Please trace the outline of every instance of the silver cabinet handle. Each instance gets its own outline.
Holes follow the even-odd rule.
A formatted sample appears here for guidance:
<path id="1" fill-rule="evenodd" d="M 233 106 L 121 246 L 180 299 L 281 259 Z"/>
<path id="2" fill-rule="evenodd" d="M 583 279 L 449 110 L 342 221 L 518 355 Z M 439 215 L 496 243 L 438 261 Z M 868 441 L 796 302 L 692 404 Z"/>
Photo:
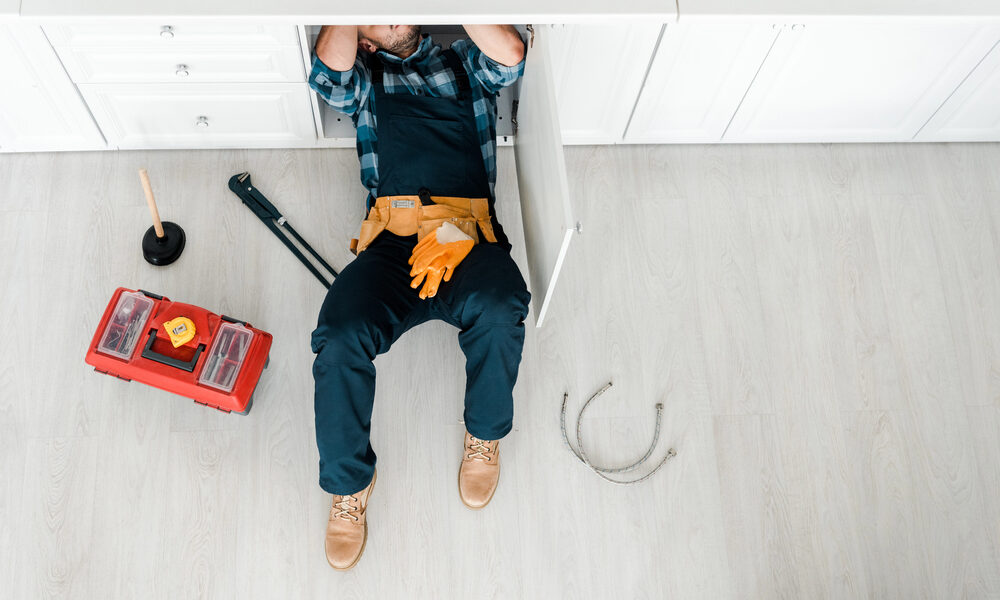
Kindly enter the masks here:
<path id="1" fill-rule="evenodd" d="M 162 38 L 169 39 L 174 37 L 174 34 L 172 26 L 167 25 L 161 27 L 160 35 Z"/>
<path id="2" fill-rule="evenodd" d="M 196 121 L 196 125 L 203 128 L 207 128 L 209 125 L 208 118 L 205 116 L 199 116 Z"/>
<path id="3" fill-rule="evenodd" d="M 179 77 L 187 77 L 189 74 L 188 66 L 183 64 L 177 64 L 175 74 Z"/>

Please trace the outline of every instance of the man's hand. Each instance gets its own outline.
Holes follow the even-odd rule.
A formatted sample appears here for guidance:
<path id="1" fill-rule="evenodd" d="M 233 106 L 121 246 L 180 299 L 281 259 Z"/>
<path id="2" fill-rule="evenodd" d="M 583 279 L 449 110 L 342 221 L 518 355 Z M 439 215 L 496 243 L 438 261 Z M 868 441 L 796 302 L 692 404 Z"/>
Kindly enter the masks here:
<path id="1" fill-rule="evenodd" d="M 357 25 L 335 25 L 333 26 L 323 26 L 316 41 L 315 50 L 318 57 L 326 66 L 335 71 L 347 71 L 353 68 L 358 48 L 358 40 Z"/>
<path id="2" fill-rule="evenodd" d="M 524 57 L 525 48 L 521 37 L 512 25 L 463 25 L 469 36 L 479 49 L 490 58 L 506 66 L 513 66 L 519 64 Z"/>

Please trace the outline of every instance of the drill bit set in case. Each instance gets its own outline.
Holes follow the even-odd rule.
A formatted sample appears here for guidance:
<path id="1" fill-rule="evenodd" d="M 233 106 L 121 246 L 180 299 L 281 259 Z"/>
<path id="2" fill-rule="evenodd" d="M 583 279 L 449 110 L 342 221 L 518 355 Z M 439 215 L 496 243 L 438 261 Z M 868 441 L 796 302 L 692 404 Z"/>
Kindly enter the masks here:
<path id="1" fill-rule="evenodd" d="M 271 335 L 248 324 L 192 305 L 173 302 L 167 298 L 140 290 L 118 288 L 112 296 L 88 349 L 86 362 L 98 371 L 129 381 L 133 380 L 177 394 L 223 411 L 247 414 L 252 406 L 252 397 L 262 371 L 266 367 L 272 340 Z"/>

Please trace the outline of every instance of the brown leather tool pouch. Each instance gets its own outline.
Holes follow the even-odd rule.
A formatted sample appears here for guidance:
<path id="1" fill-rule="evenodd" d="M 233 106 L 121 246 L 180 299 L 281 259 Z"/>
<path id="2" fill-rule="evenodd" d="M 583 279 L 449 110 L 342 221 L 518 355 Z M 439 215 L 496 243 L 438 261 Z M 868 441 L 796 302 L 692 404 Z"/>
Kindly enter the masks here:
<path id="1" fill-rule="evenodd" d="M 450 204 L 442 202 L 433 205 L 421 206 L 417 234 L 419 241 L 446 222 L 450 222 L 472 238 L 478 243 L 478 233 L 476 229 L 476 222 L 468 208 L 468 199 L 447 199 L 451 200 L 463 200 L 466 206 L 454 206 L 460 202 Z"/>
<path id="2" fill-rule="evenodd" d="M 383 218 L 381 209 L 376 206 L 371 209 L 367 219 L 362 222 L 358 239 L 356 245 L 352 240 L 352 246 L 356 246 L 356 250 L 355 254 L 359 254 L 363 251 L 386 229 L 388 222 L 388 218 Z"/>
<path id="3" fill-rule="evenodd" d="M 435 204 L 422 205 L 419 196 L 384 196 L 376 199 L 376 203 L 369 213 L 368 218 L 362 222 L 361 229 L 356 246 L 356 255 L 366 249 L 385 229 L 404 238 L 416 234 L 419 240 L 448 220 L 478 243 L 480 230 L 487 242 L 496 243 L 496 238 L 492 227 L 487 198 L 430 197 Z"/>

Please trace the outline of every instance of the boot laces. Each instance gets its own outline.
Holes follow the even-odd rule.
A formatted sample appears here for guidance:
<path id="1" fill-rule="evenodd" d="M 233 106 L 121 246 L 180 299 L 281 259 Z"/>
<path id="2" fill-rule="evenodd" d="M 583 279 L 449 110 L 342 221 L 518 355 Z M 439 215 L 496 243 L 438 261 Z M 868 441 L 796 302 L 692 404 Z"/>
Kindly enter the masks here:
<path id="1" fill-rule="evenodd" d="M 341 500 L 333 503 L 333 507 L 334 511 L 330 518 L 340 518 L 346 520 L 350 520 L 358 523 L 359 519 L 357 512 L 361 508 L 351 503 L 359 500 L 353 495 L 343 495 Z"/>
<path id="2" fill-rule="evenodd" d="M 491 462 L 494 454 L 495 450 L 490 447 L 490 441 L 482 440 L 470 435 L 470 442 L 467 449 L 473 451 L 466 456 L 470 459 Z"/>

